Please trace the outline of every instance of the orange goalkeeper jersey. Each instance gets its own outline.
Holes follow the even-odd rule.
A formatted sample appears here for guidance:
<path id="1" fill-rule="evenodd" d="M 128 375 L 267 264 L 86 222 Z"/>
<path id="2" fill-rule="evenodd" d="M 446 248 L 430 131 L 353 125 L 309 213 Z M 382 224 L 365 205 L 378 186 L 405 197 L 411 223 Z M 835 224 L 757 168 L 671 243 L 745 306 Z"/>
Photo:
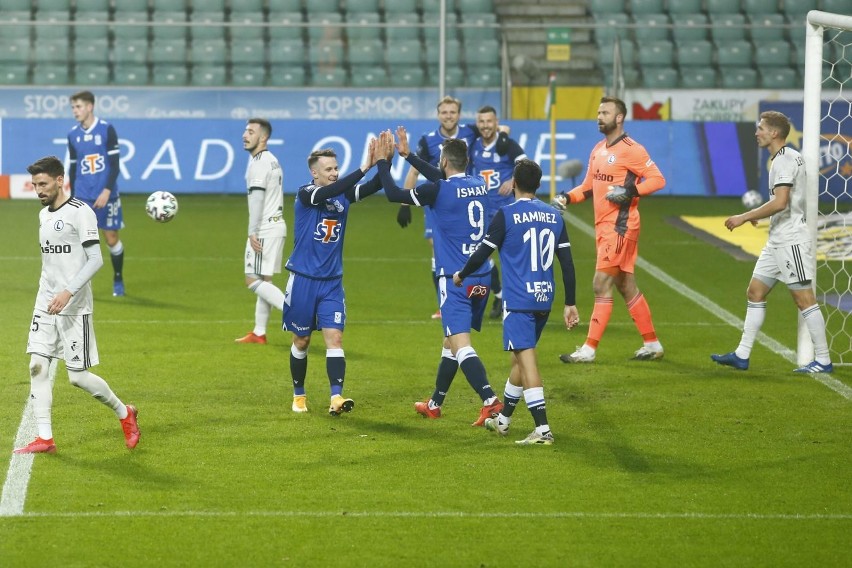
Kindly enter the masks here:
<path id="1" fill-rule="evenodd" d="M 596 235 L 614 232 L 632 240 L 638 240 L 640 228 L 640 218 L 638 208 L 638 199 L 634 198 L 629 203 L 619 204 L 613 203 L 605 199 L 610 185 L 624 186 L 635 195 L 640 196 L 648 195 L 663 188 L 666 180 L 643 146 L 624 133 L 610 145 L 603 140 L 597 144 L 591 153 L 586 176 L 581 184 L 567 193 L 570 203 L 578 203 L 593 197 Z"/>

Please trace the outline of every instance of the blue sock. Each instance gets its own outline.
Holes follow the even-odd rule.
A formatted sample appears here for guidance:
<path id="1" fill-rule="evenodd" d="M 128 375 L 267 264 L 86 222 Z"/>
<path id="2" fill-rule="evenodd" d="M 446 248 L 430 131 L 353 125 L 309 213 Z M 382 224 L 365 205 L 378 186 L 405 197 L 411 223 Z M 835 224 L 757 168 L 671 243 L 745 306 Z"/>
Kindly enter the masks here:
<path id="1" fill-rule="evenodd" d="M 456 357 L 463 372 L 470 385 L 483 401 L 496 396 L 491 386 L 488 382 L 487 375 L 485 368 L 475 351 L 470 345 L 457 350 Z"/>
<path id="2" fill-rule="evenodd" d="M 504 392 L 504 407 L 500 414 L 506 417 L 511 417 L 523 393 L 523 388 L 520 386 L 516 386 L 507 380 L 506 386 Z"/>
<path id="3" fill-rule="evenodd" d="M 546 415 L 546 409 L 545 400 L 543 392 L 543 387 L 535 387 L 524 390 L 524 397 L 529 410 L 537 427 L 547 426 L 548 423 Z"/>
<path id="4" fill-rule="evenodd" d="M 438 368 L 435 385 L 435 390 L 432 395 L 431 399 L 437 406 L 441 406 L 458 370 L 459 366 L 458 362 L 449 349 L 443 349 L 442 353 L 442 357 Z"/>
<path id="5" fill-rule="evenodd" d="M 305 382 L 307 367 L 307 351 L 300 351 L 293 345 L 291 345 L 290 368 L 294 391 L 294 395 L 299 396 L 305 395 Z"/>
<path id="6" fill-rule="evenodd" d="M 327 349 L 326 356 L 327 375 L 329 380 L 331 396 L 340 395 L 342 394 L 344 384 L 346 365 L 343 349 Z"/>

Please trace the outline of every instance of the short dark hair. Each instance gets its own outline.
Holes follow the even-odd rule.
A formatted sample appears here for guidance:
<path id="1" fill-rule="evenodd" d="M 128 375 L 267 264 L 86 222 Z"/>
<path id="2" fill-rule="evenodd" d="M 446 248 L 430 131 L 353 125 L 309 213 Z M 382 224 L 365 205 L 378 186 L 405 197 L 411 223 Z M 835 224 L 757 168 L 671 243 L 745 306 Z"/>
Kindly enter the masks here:
<path id="1" fill-rule="evenodd" d="M 600 101 L 601 104 L 606 103 L 611 103 L 615 104 L 617 110 L 617 114 L 621 114 L 626 120 L 627 114 L 627 108 L 625 102 L 619 98 L 613 97 L 603 96 Z"/>
<path id="2" fill-rule="evenodd" d="M 450 166 L 459 171 L 465 171 L 468 163 L 468 148 L 466 142 L 463 140 L 453 138 L 445 141 L 442 148 L 441 157 L 446 158 Z"/>
<path id="3" fill-rule="evenodd" d="M 309 169 L 312 169 L 313 167 L 321 157 L 325 157 L 336 158 L 336 154 L 332 148 L 328 148 L 312 151 L 308 158 L 308 163 Z"/>
<path id="4" fill-rule="evenodd" d="M 769 128 L 777 130 L 780 137 L 785 140 L 788 136 L 791 128 L 791 123 L 789 117 L 778 111 L 765 111 L 760 114 L 760 119 L 764 121 Z"/>
<path id="5" fill-rule="evenodd" d="M 482 114 L 491 113 L 496 115 L 497 113 L 496 109 L 493 106 L 487 105 L 484 106 L 478 109 L 477 114 Z"/>
<path id="6" fill-rule="evenodd" d="M 516 188 L 523 193 L 530 193 L 535 194 L 536 190 L 540 187 L 540 183 L 542 176 L 542 171 L 539 165 L 534 160 L 524 158 L 516 162 L 514 169 L 513 177 Z"/>
<path id="7" fill-rule="evenodd" d="M 247 124 L 256 124 L 260 126 L 262 130 L 264 130 L 267 137 L 271 136 L 272 131 L 272 127 L 270 123 L 267 119 L 261 118 L 250 118 L 247 120 Z"/>
<path id="8" fill-rule="evenodd" d="M 95 96 L 91 91 L 86 90 L 71 94 L 70 100 L 73 102 L 79 100 L 89 103 L 94 105 L 95 101 Z"/>
<path id="9" fill-rule="evenodd" d="M 38 174 L 46 174 L 55 179 L 64 175 L 65 171 L 63 163 L 56 156 L 48 156 L 40 159 L 27 167 L 27 171 L 34 176 Z"/>

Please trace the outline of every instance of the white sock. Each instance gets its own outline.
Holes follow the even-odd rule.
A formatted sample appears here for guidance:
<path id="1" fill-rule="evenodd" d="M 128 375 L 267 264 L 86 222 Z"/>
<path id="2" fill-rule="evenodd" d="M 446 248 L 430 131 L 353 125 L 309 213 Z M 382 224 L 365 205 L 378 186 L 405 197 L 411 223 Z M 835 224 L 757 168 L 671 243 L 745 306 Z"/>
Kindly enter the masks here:
<path id="1" fill-rule="evenodd" d="M 249 289 L 272 306 L 282 311 L 285 302 L 284 293 L 276 286 L 270 282 L 262 280 L 257 280 L 250 285 Z"/>
<path id="2" fill-rule="evenodd" d="M 743 331 L 740 342 L 735 351 L 736 356 L 742 359 L 749 359 L 756 337 L 760 330 L 764 322 L 766 313 L 766 307 L 767 303 L 765 302 L 747 302 L 747 308 Z"/>
<path id="3" fill-rule="evenodd" d="M 51 417 L 52 397 L 53 377 L 55 377 L 57 363 L 56 359 L 51 360 L 39 355 L 32 354 L 30 363 L 31 387 L 30 399 L 38 430 L 38 436 L 46 441 L 52 439 L 52 424 Z"/>
<path id="4" fill-rule="evenodd" d="M 100 402 L 109 407 L 112 408 L 118 418 L 123 420 L 127 417 L 128 413 L 126 406 L 122 402 L 114 393 L 106 382 L 100 377 L 86 370 L 82 371 L 73 371 L 69 370 L 68 372 L 71 383 L 87 392 Z"/>
<path id="5" fill-rule="evenodd" d="M 255 318 L 255 323 L 253 333 L 257 336 L 262 336 L 266 335 L 267 324 L 270 316 L 271 308 L 270 304 L 259 296 L 256 301 Z"/>
<path id="6" fill-rule="evenodd" d="M 124 249 L 123 248 L 123 243 L 119 240 L 114 246 L 108 247 L 110 254 L 114 256 L 122 253 Z"/>
<path id="7" fill-rule="evenodd" d="M 818 303 L 801 311 L 802 315 L 807 327 L 814 347 L 815 357 L 816 361 L 821 364 L 826 365 L 831 363 L 830 354 L 827 342 L 824 317 Z"/>

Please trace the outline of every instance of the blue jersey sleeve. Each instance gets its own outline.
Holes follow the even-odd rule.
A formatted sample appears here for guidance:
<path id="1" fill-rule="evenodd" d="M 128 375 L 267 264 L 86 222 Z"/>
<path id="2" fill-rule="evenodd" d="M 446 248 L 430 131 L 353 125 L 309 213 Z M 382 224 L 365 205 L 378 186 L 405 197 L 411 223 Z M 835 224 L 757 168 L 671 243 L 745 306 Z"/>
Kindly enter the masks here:
<path id="1" fill-rule="evenodd" d="M 440 169 L 428 162 L 424 160 L 419 156 L 411 153 L 406 158 L 406 160 L 409 164 L 420 172 L 428 181 L 436 182 L 443 178 L 443 175 Z"/>
<path id="2" fill-rule="evenodd" d="M 372 177 L 368 182 L 356 185 L 345 192 L 347 199 L 352 203 L 359 202 L 367 197 L 376 193 L 382 189 L 381 179 L 378 174 Z"/>
<path id="3" fill-rule="evenodd" d="M 349 190 L 354 188 L 355 184 L 363 178 L 364 172 L 359 168 L 346 176 L 324 187 L 318 187 L 311 185 L 305 187 L 313 187 L 313 189 L 299 192 L 298 197 L 302 204 L 307 207 L 315 207 L 325 200 L 345 193 Z"/>
<path id="4" fill-rule="evenodd" d="M 571 248 L 566 226 L 563 224 L 562 231 L 558 241 L 556 253 L 560 263 L 562 275 L 563 287 L 565 295 L 565 305 L 571 306 L 576 305 L 576 277 Z"/>
<path id="5" fill-rule="evenodd" d="M 381 185 L 384 189 L 387 198 L 390 202 L 401 203 L 423 207 L 421 206 L 434 204 L 438 189 L 437 185 L 430 182 L 422 184 L 413 190 L 409 190 L 401 188 L 397 185 L 390 171 L 391 163 L 385 159 L 377 161 L 378 175 L 381 181 Z"/>
<path id="6" fill-rule="evenodd" d="M 108 162 L 109 162 L 108 175 L 105 187 L 114 192 L 117 186 L 120 164 L 120 157 L 118 137 L 115 128 L 110 124 L 107 129 L 107 143 L 106 143 Z"/>

